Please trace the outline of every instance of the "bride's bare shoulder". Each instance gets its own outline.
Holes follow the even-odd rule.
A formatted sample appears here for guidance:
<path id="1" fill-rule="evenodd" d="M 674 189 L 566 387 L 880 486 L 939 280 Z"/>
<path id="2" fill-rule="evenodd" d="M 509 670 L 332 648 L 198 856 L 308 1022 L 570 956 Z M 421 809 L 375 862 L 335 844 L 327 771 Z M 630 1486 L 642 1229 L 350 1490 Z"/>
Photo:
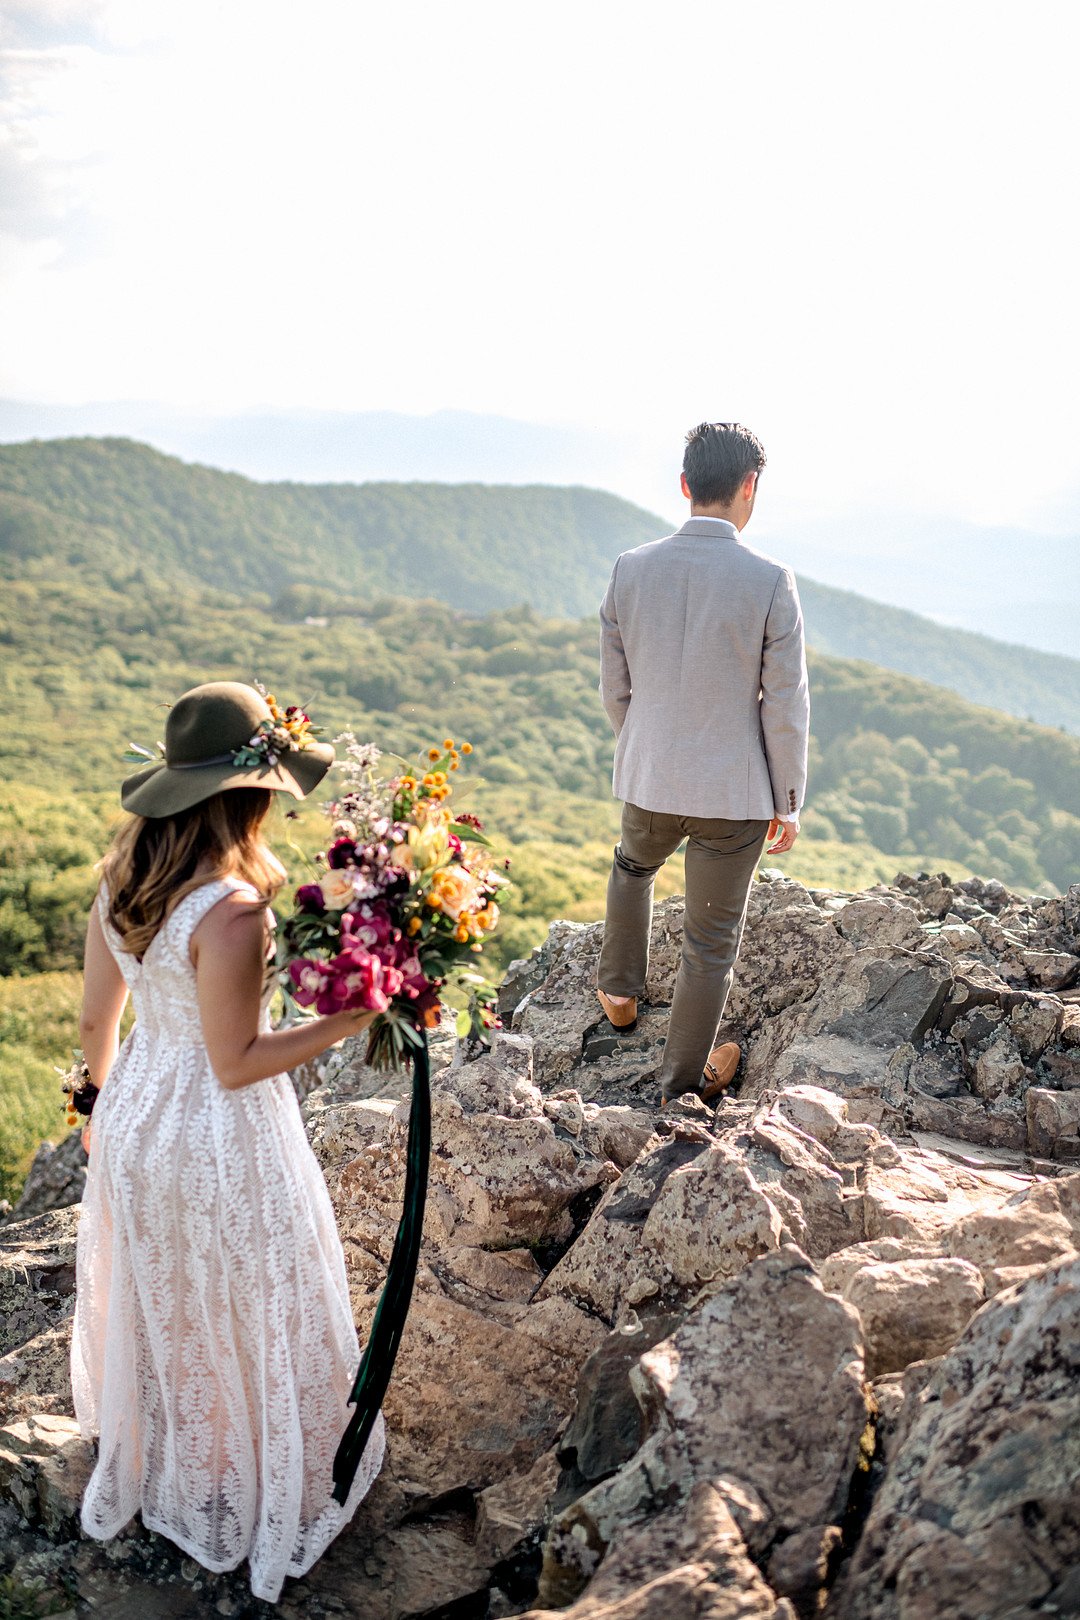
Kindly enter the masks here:
<path id="1" fill-rule="evenodd" d="M 267 903 L 250 884 L 231 889 L 211 905 L 192 932 L 190 946 L 193 957 L 203 945 L 222 943 L 239 944 L 245 933 L 262 935 L 266 925 Z"/>

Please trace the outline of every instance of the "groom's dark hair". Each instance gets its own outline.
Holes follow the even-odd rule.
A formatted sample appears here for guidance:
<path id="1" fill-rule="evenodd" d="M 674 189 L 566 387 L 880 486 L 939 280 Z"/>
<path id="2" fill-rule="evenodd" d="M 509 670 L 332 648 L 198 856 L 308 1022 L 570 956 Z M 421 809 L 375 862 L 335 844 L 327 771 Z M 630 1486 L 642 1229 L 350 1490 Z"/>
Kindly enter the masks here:
<path id="1" fill-rule="evenodd" d="M 766 464 L 766 456 L 760 441 L 749 429 L 737 423 L 700 423 L 687 434 L 683 463 L 683 471 L 695 505 L 731 504 L 748 473 L 762 470 Z"/>

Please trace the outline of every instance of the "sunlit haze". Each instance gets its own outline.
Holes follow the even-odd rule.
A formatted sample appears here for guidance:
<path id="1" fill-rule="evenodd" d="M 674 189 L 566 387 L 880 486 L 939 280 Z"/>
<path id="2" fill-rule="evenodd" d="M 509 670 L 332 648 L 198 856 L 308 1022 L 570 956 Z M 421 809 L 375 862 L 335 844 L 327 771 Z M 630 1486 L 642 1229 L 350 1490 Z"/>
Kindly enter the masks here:
<path id="1" fill-rule="evenodd" d="M 663 7 L 557 0 L 538 8 L 477 1 L 407 8 L 321 0 L 299 7 L 253 0 L 35 0 L 7 5 L 3 25 L 2 394 L 41 402 L 138 399 L 226 411 L 268 406 L 428 412 L 452 408 L 604 431 L 656 466 L 627 468 L 623 491 L 646 500 L 686 426 L 701 418 L 746 420 L 767 444 L 771 513 L 824 518 L 868 503 L 1071 533 L 1079 480 L 1076 113 L 1077 7 L 1065 4 L 671 3 Z"/>

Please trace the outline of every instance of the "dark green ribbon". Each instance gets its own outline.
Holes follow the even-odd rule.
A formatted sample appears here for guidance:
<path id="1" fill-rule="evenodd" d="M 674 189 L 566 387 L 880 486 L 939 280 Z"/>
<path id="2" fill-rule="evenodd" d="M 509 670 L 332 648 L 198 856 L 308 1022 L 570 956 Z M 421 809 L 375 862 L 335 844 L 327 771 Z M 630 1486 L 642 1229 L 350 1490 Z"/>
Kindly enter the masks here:
<path id="1" fill-rule="evenodd" d="M 412 1049 L 413 1080 L 403 1207 L 385 1284 L 348 1404 L 357 1405 L 338 1447 L 333 1464 L 334 1499 L 344 1505 L 389 1383 L 409 1309 L 419 1254 L 426 1197 L 431 1136 L 430 1070 L 426 1031 L 420 1030 Z"/>

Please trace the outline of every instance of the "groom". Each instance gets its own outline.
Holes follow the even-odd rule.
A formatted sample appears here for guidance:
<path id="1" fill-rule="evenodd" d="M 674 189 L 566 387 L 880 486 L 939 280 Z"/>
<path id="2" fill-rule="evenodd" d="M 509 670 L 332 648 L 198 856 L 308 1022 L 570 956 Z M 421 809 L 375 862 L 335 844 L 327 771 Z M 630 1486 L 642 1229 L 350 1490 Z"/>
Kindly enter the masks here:
<path id="1" fill-rule="evenodd" d="M 795 844 L 806 781 L 810 706 L 801 607 L 791 569 L 740 539 L 753 510 L 765 454 L 755 435 L 738 423 L 702 423 L 687 435 L 681 484 L 692 514 L 678 532 L 618 556 L 601 609 L 601 697 L 616 735 L 613 792 L 625 803 L 607 891 L 606 924 L 597 977 L 597 995 L 612 1025 L 631 1028 L 645 989 L 655 873 L 686 836 L 683 950 L 660 1072 L 662 1101 L 691 1092 L 710 1102 L 721 1094 L 736 1072 L 742 1052 L 735 1041 L 714 1045 L 732 982 L 754 873 L 766 839 L 779 835 L 766 853 L 780 855 Z"/>

